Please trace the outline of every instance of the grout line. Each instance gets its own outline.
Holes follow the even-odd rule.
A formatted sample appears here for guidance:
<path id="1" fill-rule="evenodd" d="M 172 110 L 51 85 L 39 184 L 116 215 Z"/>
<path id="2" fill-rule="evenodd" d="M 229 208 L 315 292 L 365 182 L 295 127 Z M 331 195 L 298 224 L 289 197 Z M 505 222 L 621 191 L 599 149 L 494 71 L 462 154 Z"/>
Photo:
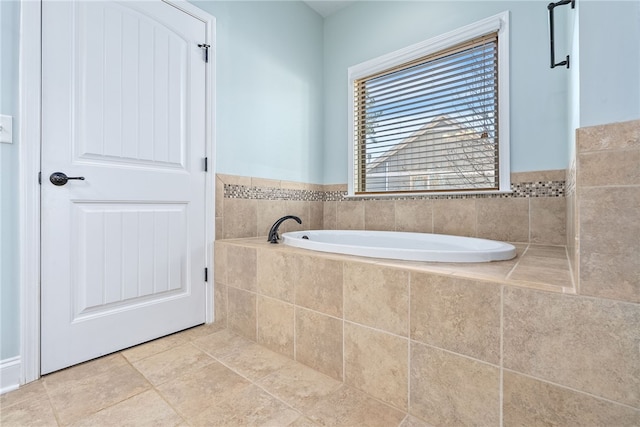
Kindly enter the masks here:
<path id="1" fill-rule="evenodd" d="M 503 284 L 500 291 L 500 352 L 499 363 L 500 367 L 499 374 L 499 424 L 501 427 L 504 426 L 504 356 L 504 295 L 505 287 Z"/>
<path id="2" fill-rule="evenodd" d="M 64 425 L 61 420 L 57 409 L 52 400 L 50 391 L 49 390 L 45 380 L 43 378 L 42 381 L 42 385 L 46 395 L 49 404 L 53 413 L 55 419 L 59 427 Z M 23 402 L 26 401 L 25 399 Z"/>
<path id="3" fill-rule="evenodd" d="M 531 212 L 532 208 L 531 204 L 532 200 L 532 198 L 527 198 L 527 204 L 528 212 L 527 210 L 528 218 L 528 242 L 532 241 L 531 237 L 532 221 L 532 214 Z"/>
<path id="4" fill-rule="evenodd" d="M 298 317 L 297 308 L 295 304 L 293 307 L 293 360 L 297 362 L 297 319 Z M 294 302 L 295 300 L 295 286 L 294 284 Z"/>
<path id="5" fill-rule="evenodd" d="M 355 322 L 344 318 L 344 322 L 353 325 L 364 328 L 369 330 L 388 335 L 402 339 L 406 339 L 404 340 L 411 339 L 407 336 L 399 335 L 399 334 L 378 328 L 360 323 Z"/>
<path id="6" fill-rule="evenodd" d="M 408 293 L 407 316 L 407 359 L 407 413 L 410 414 L 411 412 L 411 376 L 412 366 L 411 359 L 412 361 L 411 352 L 411 316 L 412 276 L 410 273 L 408 276 Z"/>
<path id="7" fill-rule="evenodd" d="M 573 264 L 570 258 L 572 256 L 569 252 L 569 245 L 565 246 L 565 253 L 567 260 L 572 287 L 573 292 L 577 294 L 578 290 L 576 284 L 576 279 L 574 276 L 574 270 L 572 266 Z M 574 261 L 575 263 L 575 258 Z"/>
<path id="8" fill-rule="evenodd" d="M 526 248 L 524 250 L 521 255 L 517 257 L 518 259 L 514 265 L 507 274 L 505 278 L 507 281 L 511 280 L 511 275 L 513 274 L 520 263 L 529 249 L 530 245 L 531 244 L 527 244 Z"/>
<path id="9" fill-rule="evenodd" d="M 561 384 L 557 383 L 538 377 L 537 377 L 521 372 L 506 368 L 503 368 L 506 372 L 522 376 L 526 378 L 546 384 L 576 393 L 588 396 L 592 398 L 612 404 L 624 407 L 638 412 L 640 408 L 636 407 L 601 396 L 582 390 L 577 389 Z"/>
<path id="10" fill-rule="evenodd" d="M 346 348 L 345 342 L 346 338 L 345 331 L 345 296 L 346 292 L 345 291 L 346 287 L 345 282 L 345 261 L 341 262 L 342 274 L 342 319 L 339 320 L 342 322 L 342 382 L 346 384 Z"/>
<path id="11" fill-rule="evenodd" d="M 489 362 L 479 359 L 473 357 L 465 354 L 459 353 L 430 344 L 425 343 L 415 340 L 411 339 L 409 340 L 412 345 L 415 344 L 421 345 L 444 352 L 451 355 L 457 356 L 485 365 L 495 368 L 500 369 L 500 366 L 494 363 Z"/>

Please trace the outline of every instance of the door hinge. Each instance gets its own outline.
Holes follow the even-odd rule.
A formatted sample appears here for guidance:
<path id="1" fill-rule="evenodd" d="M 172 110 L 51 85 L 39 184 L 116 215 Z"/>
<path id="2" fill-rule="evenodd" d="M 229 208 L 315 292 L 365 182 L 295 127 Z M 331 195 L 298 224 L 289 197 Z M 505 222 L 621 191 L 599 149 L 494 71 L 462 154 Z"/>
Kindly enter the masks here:
<path id="1" fill-rule="evenodd" d="M 208 157 L 205 157 L 204 160 L 204 171 L 207 172 L 208 172 Z"/>
<path id="2" fill-rule="evenodd" d="M 208 268 L 205 267 L 204 276 L 204 281 L 207 282 L 208 282 Z"/>
<path id="3" fill-rule="evenodd" d="M 204 60 L 207 64 L 208 63 L 209 53 L 210 44 L 198 44 L 198 47 L 202 48 L 204 51 Z"/>
<path id="4" fill-rule="evenodd" d="M 41 184 L 41 175 L 42 175 L 40 171 L 38 174 L 38 182 L 40 186 Z"/>

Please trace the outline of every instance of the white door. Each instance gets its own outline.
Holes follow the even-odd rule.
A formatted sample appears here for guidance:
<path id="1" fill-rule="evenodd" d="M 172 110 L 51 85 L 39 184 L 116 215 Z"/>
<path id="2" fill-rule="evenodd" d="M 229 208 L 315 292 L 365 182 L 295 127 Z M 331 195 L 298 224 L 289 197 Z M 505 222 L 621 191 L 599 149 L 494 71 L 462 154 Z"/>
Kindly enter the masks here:
<path id="1" fill-rule="evenodd" d="M 205 124 L 205 64 L 203 50 L 197 45 L 205 42 L 207 24 L 161 1 L 133 2 L 43 1 L 42 173 L 41 370 L 43 374 L 205 322 Z M 49 179 L 57 171 L 72 177 L 84 177 L 56 186 Z"/>

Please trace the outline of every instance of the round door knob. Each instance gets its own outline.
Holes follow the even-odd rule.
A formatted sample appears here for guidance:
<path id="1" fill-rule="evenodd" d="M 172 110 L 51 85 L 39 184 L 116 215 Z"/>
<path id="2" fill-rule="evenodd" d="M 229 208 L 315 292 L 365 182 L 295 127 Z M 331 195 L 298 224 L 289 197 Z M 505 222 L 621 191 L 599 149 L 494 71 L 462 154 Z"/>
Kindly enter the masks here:
<path id="1" fill-rule="evenodd" d="M 61 172 L 55 172 L 50 175 L 50 182 L 55 185 L 57 186 L 61 186 L 65 185 L 68 181 L 69 180 L 85 180 L 85 178 L 83 177 L 68 177 L 65 173 Z"/>

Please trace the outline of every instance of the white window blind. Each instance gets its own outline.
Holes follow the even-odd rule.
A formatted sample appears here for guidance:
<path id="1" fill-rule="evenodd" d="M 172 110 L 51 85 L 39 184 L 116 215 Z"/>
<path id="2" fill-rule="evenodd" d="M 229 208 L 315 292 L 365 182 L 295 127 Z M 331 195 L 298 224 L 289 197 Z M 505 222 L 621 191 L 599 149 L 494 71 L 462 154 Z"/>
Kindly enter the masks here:
<path id="1" fill-rule="evenodd" d="M 498 137 L 498 34 L 492 33 L 457 45 L 442 51 L 354 81 L 354 188 L 356 193 L 466 191 L 495 190 L 499 188 Z"/>

